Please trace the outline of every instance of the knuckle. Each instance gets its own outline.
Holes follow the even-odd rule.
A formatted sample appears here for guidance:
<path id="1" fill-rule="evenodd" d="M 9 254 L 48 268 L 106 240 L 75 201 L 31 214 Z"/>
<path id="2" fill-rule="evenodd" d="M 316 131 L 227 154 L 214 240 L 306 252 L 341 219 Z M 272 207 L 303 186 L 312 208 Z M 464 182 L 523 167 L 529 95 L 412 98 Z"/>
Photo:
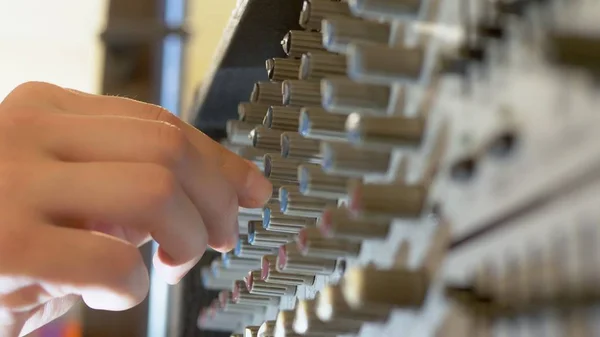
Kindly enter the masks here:
<path id="1" fill-rule="evenodd" d="M 188 142 L 186 137 L 180 129 L 172 125 L 164 123 L 159 123 L 157 140 L 160 145 L 159 149 L 160 153 L 160 162 L 168 167 L 173 167 L 178 166 L 185 157 L 187 150 Z"/>
<path id="2" fill-rule="evenodd" d="M 178 182 L 174 174 L 169 170 L 159 166 L 158 166 L 148 170 L 148 177 L 144 180 L 150 183 L 146 184 L 147 187 L 143 194 L 142 198 L 144 198 L 149 209 L 160 210 L 164 209 L 169 206 L 173 200 L 178 188 Z"/>
<path id="3" fill-rule="evenodd" d="M 18 198 L 26 188 L 27 178 L 27 168 L 12 163 L 5 163 L 0 165 L 0 199 L 2 204 L 5 205 L 10 202 L 14 198 Z"/>
<path id="4" fill-rule="evenodd" d="M 168 110 L 160 106 L 156 105 L 148 105 L 150 111 L 149 112 L 150 117 L 157 121 L 159 121 L 174 125 L 177 125 L 179 119 L 173 114 Z"/>

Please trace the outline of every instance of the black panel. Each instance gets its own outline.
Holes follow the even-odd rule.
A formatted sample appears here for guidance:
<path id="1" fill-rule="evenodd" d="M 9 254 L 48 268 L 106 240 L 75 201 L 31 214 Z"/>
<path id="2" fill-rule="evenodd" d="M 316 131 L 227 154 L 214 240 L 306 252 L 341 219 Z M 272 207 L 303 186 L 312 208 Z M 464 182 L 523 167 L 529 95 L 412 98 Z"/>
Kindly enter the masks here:
<path id="1" fill-rule="evenodd" d="M 247 101 L 255 82 L 267 79 L 265 62 L 268 58 L 285 56 L 280 41 L 289 30 L 300 28 L 298 22 L 302 6 L 303 0 L 250 0 L 222 61 L 221 66 L 213 78 L 206 80 L 211 81 L 210 88 L 203 102 L 199 102 L 199 110 L 194 121 L 195 125 L 202 130 L 209 128 L 224 128 L 226 120 L 237 117 L 237 106 L 240 102 Z"/>

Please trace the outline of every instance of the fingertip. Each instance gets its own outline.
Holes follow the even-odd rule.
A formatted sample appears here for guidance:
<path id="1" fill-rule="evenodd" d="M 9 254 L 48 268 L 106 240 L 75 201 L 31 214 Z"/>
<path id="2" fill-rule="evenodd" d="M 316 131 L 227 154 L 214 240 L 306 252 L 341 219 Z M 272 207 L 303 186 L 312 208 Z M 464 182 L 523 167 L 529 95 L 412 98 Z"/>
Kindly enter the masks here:
<path id="1" fill-rule="evenodd" d="M 246 180 L 245 188 L 240 198 L 240 206 L 244 207 L 253 208 L 262 207 L 271 198 L 273 190 L 271 182 L 255 167 L 250 166 Z"/>

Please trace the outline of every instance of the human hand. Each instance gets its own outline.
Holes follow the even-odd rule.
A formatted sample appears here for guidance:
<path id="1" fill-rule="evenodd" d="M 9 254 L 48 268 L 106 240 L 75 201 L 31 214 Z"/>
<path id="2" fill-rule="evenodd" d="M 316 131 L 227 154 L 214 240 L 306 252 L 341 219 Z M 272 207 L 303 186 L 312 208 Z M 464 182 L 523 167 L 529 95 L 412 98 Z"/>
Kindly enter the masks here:
<path id="1" fill-rule="evenodd" d="M 124 310 L 135 306 L 145 298 L 148 290 L 148 274 L 137 247 L 151 239 L 158 241 L 159 249 L 153 260 L 154 266 L 169 283 L 176 283 L 197 263 L 208 245 L 223 252 L 231 249 L 237 239 L 237 207 L 261 207 L 271 195 L 272 186 L 252 164 L 238 157 L 162 108 L 123 98 L 90 95 L 43 83 L 27 83 L 16 88 L 0 105 L 0 336 L 14 336 L 26 334 L 64 313 L 80 298 L 91 308 L 110 310 Z"/>

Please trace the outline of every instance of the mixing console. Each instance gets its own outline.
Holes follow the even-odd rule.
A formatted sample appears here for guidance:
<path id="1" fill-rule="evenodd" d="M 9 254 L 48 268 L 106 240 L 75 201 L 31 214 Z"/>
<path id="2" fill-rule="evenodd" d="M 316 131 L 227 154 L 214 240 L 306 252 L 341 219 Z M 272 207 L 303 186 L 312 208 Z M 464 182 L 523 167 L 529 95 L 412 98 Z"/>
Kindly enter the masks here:
<path id="1" fill-rule="evenodd" d="M 331 337 L 335 336 L 380 337 L 459 337 L 600 336 L 600 245 L 600 192 L 600 127 L 598 79 L 600 68 L 600 0 L 306 0 L 298 23 L 306 30 L 294 30 L 282 37 L 282 47 L 288 57 L 265 60 L 269 81 L 257 82 L 248 101 L 239 105 L 239 120 L 228 121 L 226 147 L 258 165 L 274 185 L 272 200 L 262 209 L 239 209 L 240 240 L 235 250 L 224 254 L 201 272 L 205 288 L 221 291 L 217 299 L 200 313 L 197 325 L 203 330 L 229 331 L 235 337 Z"/>

